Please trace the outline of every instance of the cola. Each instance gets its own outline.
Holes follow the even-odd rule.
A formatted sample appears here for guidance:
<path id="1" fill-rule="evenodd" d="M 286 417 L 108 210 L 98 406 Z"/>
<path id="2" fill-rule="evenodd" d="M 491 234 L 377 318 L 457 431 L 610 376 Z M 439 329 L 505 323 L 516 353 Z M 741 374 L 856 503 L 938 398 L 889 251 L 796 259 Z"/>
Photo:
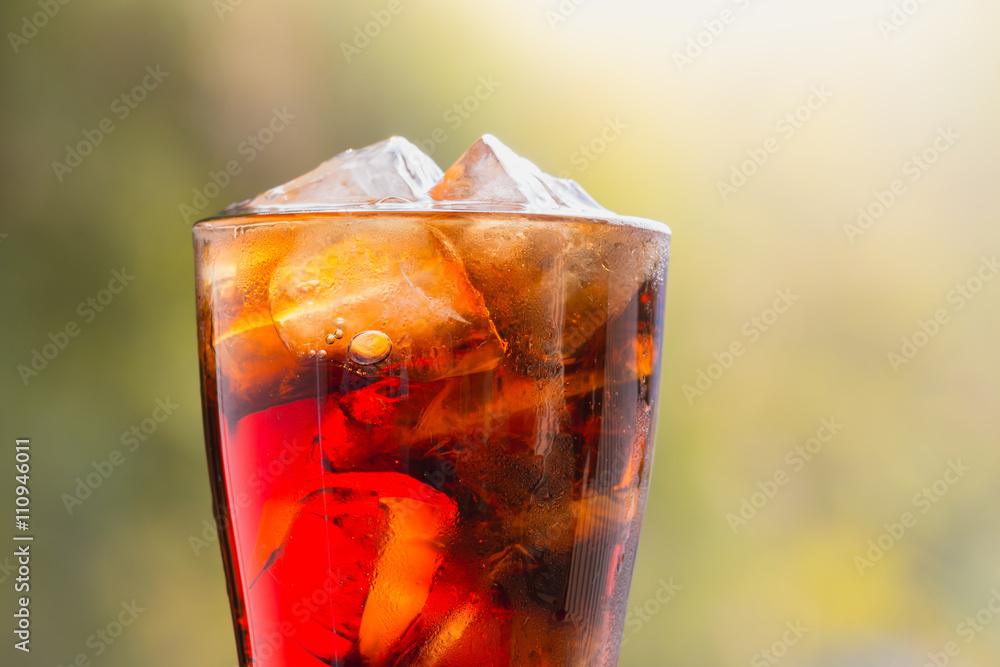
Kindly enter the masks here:
<path id="1" fill-rule="evenodd" d="M 659 223 L 615 215 L 595 203 L 576 183 L 548 176 L 491 137 L 483 137 L 444 175 L 417 148 L 398 138 L 339 156 L 312 172 L 195 225 L 197 303 L 206 439 L 216 516 L 242 666 L 347 666 L 616 665 L 653 454 L 670 230 Z"/>

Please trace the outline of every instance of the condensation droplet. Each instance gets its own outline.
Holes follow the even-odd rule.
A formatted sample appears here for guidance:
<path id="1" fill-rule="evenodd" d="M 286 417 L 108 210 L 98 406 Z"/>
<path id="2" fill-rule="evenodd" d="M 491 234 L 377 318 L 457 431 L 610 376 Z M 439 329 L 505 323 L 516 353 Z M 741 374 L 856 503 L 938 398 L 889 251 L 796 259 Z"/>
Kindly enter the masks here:
<path id="1" fill-rule="evenodd" d="M 386 359 L 392 350 L 392 341 L 384 332 L 371 330 L 359 333 L 351 340 L 348 349 L 349 359 L 357 364 L 366 366 L 376 364 Z"/>

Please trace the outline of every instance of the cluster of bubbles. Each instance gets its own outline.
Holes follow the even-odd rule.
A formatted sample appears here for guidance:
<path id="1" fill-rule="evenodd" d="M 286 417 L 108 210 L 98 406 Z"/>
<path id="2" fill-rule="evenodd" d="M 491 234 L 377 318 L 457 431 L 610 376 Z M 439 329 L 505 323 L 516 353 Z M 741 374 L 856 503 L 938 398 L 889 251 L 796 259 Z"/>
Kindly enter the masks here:
<path id="1" fill-rule="evenodd" d="M 392 342 L 388 335 L 380 331 L 374 330 L 368 330 L 360 333 L 353 337 L 348 345 L 347 357 L 351 361 L 361 366 L 370 366 L 381 362 L 388 358 L 392 349 Z M 345 333 L 341 328 L 337 328 L 334 332 L 327 334 L 325 339 L 326 345 L 331 345 L 344 337 Z M 328 358 L 327 350 L 309 350 L 309 356 L 322 360 Z M 343 318 L 338 318 L 333 322 L 338 325 L 343 324 Z"/>

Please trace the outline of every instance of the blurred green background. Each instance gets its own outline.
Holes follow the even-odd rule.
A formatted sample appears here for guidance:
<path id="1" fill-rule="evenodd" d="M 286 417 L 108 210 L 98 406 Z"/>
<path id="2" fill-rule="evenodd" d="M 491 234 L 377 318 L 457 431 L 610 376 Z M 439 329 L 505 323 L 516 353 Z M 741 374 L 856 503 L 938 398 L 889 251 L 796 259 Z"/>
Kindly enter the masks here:
<path id="1" fill-rule="evenodd" d="M 987 667 L 1000 663 L 1000 620 L 988 606 L 1000 588 L 1000 282 L 989 265 L 998 252 L 1000 8 L 993 0 L 844 0 L 836 3 L 787 0 L 604 0 L 488 1 L 400 0 L 387 25 L 370 24 L 390 3 L 220 0 L 10 0 L 0 10 L 3 31 L 0 268 L 2 327 L 0 502 L 12 509 L 13 439 L 31 437 L 33 449 L 33 652 L 13 651 L 12 541 L 0 550 L 2 665 L 70 665 L 79 656 L 103 666 L 234 665 L 235 652 L 218 547 L 204 527 L 211 516 L 198 395 L 189 205 L 200 217 L 301 173 L 335 153 L 398 134 L 423 142 L 444 168 L 483 132 L 491 132 L 547 171 L 574 177 L 609 209 L 668 222 L 674 231 L 657 456 L 621 665 L 914 666 L 946 663 Z M 18 370 L 72 321 L 80 330 L 36 376 Z M 66 501 L 115 449 L 125 460 L 79 504 Z M 248 147 L 277 110 L 292 117 L 269 144 Z M 109 643 L 98 636 L 134 601 L 139 617 Z M 232 159 L 241 172 L 216 191 L 205 184 Z M 119 293 L 101 292 L 122 268 L 135 278 Z M 159 400 L 178 406 L 162 424 L 150 421 Z M 769 312 L 782 289 L 792 306 Z M 16 533 L 9 518 L 0 537 Z"/>

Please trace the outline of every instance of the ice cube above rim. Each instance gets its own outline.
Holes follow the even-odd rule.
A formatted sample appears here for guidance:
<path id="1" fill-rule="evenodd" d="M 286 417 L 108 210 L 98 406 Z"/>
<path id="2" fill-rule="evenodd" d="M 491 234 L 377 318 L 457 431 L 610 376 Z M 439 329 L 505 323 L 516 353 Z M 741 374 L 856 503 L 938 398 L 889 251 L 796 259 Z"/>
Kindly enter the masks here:
<path id="1" fill-rule="evenodd" d="M 607 218 L 615 215 L 599 204 L 575 181 L 546 174 L 528 160 L 518 155 L 492 135 L 487 134 L 475 142 L 446 172 L 442 172 L 432 159 L 411 142 L 397 136 L 358 150 L 348 150 L 325 162 L 314 170 L 247 200 L 231 205 L 222 212 L 223 217 L 334 211 L 464 211 L 501 212 Z"/>

